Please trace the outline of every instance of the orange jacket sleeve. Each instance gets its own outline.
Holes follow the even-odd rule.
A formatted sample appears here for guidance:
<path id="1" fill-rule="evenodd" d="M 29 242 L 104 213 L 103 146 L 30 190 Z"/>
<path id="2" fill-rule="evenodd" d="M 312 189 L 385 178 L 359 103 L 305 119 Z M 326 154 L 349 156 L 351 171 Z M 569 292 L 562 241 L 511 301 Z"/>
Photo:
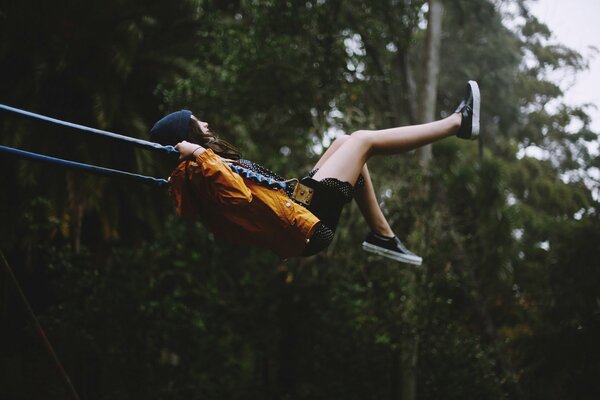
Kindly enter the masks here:
<path id="1" fill-rule="evenodd" d="M 170 186 L 170 191 L 179 215 L 186 218 L 192 218 L 197 215 L 198 209 L 195 205 L 198 201 L 197 197 L 208 196 L 225 206 L 246 204 L 252 201 L 252 194 L 241 176 L 232 171 L 230 167 L 221 160 L 211 149 L 207 149 L 196 157 L 194 161 L 182 163 L 171 175 Z"/>
<path id="2" fill-rule="evenodd" d="M 246 204 L 252 201 L 252 194 L 241 176 L 233 171 L 228 165 L 224 163 L 220 157 L 214 153 L 211 149 L 208 149 L 196 157 L 196 163 L 197 167 L 192 167 L 190 177 L 191 183 L 197 186 L 196 183 L 207 189 L 209 195 L 213 196 L 218 202 L 224 205 L 237 205 Z"/>

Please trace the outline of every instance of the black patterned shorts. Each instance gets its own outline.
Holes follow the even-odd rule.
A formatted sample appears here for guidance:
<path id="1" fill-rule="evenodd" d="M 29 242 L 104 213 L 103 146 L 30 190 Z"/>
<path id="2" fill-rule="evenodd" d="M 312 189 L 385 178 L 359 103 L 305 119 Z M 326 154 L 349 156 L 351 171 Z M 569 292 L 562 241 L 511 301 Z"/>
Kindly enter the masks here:
<path id="1" fill-rule="evenodd" d="M 325 178 L 319 181 L 312 180 L 312 178 L 318 170 L 314 168 L 302 182 L 309 186 L 316 185 L 315 190 L 322 196 L 327 196 L 328 201 L 320 202 L 314 202 L 305 207 L 321 220 L 301 256 L 311 256 L 316 254 L 328 247 L 332 241 L 339 221 L 339 217 L 343 208 L 347 203 L 351 202 L 354 195 L 354 187 L 351 183 L 333 178 Z M 356 183 L 356 187 L 360 187 L 364 186 L 364 179 L 361 175 Z"/>

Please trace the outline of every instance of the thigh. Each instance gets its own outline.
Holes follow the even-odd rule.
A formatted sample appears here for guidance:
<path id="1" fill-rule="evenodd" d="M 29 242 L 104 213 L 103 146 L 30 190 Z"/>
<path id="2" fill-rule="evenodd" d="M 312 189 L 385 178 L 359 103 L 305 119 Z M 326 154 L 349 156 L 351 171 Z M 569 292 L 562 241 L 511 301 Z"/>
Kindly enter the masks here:
<path id="1" fill-rule="evenodd" d="M 334 178 L 346 182 L 356 182 L 367 160 L 369 147 L 365 144 L 361 138 L 357 136 L 350 136 L 320 164 L 319 169 L 313 177 L 315 180 L 319 181 L 325 178 Z"/>
<path id="2" fill-rule="evenodd" d="M 321 168 L 322 165 L 340 148 L 340 146 L 348 140 L 350 136 L 348 135 L 343 135 L 336 138 L 333 143 L 329 146 L 325 152 L 320 158 L 316 164 L 314 165 L 313 170 Z"/>

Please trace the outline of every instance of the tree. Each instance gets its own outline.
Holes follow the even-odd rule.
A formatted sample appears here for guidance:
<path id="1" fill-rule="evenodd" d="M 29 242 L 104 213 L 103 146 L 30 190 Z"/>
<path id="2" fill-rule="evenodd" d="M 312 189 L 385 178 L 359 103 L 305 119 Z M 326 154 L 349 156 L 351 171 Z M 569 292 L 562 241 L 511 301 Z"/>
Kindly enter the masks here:
<path id="1" fill-rule="evenodd" d="M 552 70 L 578 71 L 586 65 L 579 55 L 552 42 L 549 30 L 527 12 L 527 1 L 454 0 L 444 6 L 435 115 L 452 113 L 468 79 L 477 79 L 483 92 L 482 140 L 477 144 L 449 139 L 434 145 L 427 176 L 416 154 L 378 159 L 370 165 L 382 203 L 395 231 L 412 246 L 427 242 L 421 250 L 427 267 L 414 269 L 363 253 L 359 244 L 365 229 L 356 207 L 349 207 L 330 249 L 314 258 L 284 262 L 267 253 L 215 240 L 201 224 L 183 224 L 168 207 L 164 193 L 93 177 L 84 177 L 2 157 L 0 212 L 6 227 L 0 231 L 0 242 L 83 398 L 397 398 L 403 393 L 418 393 L 419 398 L 536 398 L 597 398 L 597 274 L 598 208 L 591 172 L 599 164 L 587 145 L 597 140 L 584 109 L 562 106 L 560 85 L 549 79 Z M 144 2 L 130 0 L 98 4 L 67 3 L 63 9 L 43 5 L 27 17 L 27 3 L 1 5 L 2 102 L 101 128 L 143 136 L 149 125 L 165 113 L 185 106 L 211 121 L 211 126 L 245 150 L 245 156 L 288 176 L 303 174 L 338 129 L 348 131 L 419 122 L 419 82 L 426 82 L 427 12 L 423 1 L 293 1 Z M 62 398 L 62 388 L 36 345 L 36 335 L 19 315 L 11 289 L 3 285 L 0 310 L 2 339 L 0 397 Z M 2 144 L 162 175 L 172 162 L 22 121 L 2 115 Z M 401 359 L 418 362 L 403 384 Z M 81 236 L 72 232 L 81 223 Z"/>

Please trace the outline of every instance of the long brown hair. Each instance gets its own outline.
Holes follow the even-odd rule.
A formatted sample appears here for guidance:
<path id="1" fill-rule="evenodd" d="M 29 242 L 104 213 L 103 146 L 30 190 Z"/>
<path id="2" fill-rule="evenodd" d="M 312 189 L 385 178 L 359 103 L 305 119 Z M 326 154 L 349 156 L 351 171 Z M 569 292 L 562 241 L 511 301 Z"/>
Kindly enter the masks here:
<path id="1" fill-rule="evenodd" d="M 235 146 L 224 140 L 219 138 L 211 131 L 204 133 L 193 119 L 190 120 L 187 140 L 191 142 L 196 143 L 206 148 L 212 149 L 215 153 L 224 158 L 236 160 L 241 159 L 241 153 Z"/>

